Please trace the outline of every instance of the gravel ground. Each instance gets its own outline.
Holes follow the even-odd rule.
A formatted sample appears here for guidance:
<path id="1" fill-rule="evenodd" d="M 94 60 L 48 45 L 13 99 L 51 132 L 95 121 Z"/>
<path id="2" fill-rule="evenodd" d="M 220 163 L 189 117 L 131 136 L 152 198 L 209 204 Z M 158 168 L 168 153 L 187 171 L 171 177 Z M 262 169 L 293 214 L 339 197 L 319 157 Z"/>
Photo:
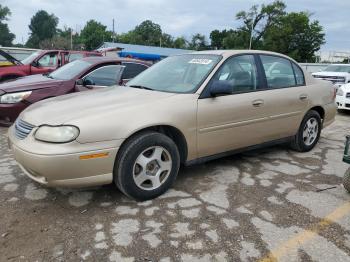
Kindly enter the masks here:
<path id="1" fill-rule="evenodd" d="M 302 154 L 291 151 L 285 146 L 274 147 L 232 156 L 200 165 L 182 169 L 174 186 L 164 195 L 152 201 L 137 203 L 124 197 L 113 185 L 90 189 L 74 190 L 46 188 L 33 182 L 22 173 L 7 148 L 6 129 L 0 127 L 0 261 L 192 261 L 350 261 L 350 197 L 341 185 L 342 177 L 349 166 L 342 162 L 345 135 L 350 133 L 350 115 L 338 115 L 335 123 L 323 131 L 322 137 L 317 147 L 311 152 Z"/>

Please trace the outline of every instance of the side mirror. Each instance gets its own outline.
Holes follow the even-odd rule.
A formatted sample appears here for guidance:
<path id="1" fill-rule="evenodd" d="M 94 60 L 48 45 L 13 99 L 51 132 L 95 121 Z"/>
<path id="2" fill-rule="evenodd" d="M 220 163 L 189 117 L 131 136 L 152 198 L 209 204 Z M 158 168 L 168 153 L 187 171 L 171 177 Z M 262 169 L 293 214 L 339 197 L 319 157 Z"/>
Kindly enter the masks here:
<path id="1" fill-rule="evenodd" d="M 94 81 L 88 78 L 84 78 L 86 79 L 83 79 L 83 86 L 90 86 L 95 85 Z"/>
<path id="2" fill-rule="evenodd" d="M 213 98 L 214 97 L 222 95 L 228 95 L 232 94 L 232 90 L 233 88 L 232 83 L 231 83 L 228 81 L 213 81 L 210 86 L 210 94 Z"/>
<path id="3" fill-rule="evenodd" d="M 78 85 L 82 86 L 84 83 L 83 84 L 83 79 L 80 79 L 76 80 L 76 85 Z"/>
<path id="4" fill-rule="evenodd" d="M 39 63 L 37 61 L 33 61 L 31 64 L 31 66 L 35 67 L 39 67 Z"/>
<path id="5" fill-rule="evenodd" d="M 87 79 L 79 79 L 75 81 L 76 85 L 84 86 L 87 87 L 95 85 L 95 84 L 91 79 L 85 78 Z"/>

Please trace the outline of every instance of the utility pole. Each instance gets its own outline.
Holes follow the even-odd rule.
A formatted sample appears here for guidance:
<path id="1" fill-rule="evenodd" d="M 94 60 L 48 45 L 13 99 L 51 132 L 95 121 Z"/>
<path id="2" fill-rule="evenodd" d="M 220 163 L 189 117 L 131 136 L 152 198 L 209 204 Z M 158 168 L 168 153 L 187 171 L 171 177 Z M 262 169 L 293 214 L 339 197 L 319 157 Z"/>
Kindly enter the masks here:
<path id="1" fill-rule="evenodd" d="M 254 27 L 254 20 L 256 19 L 252 19 L 251 29 L 250 40 L 249 46 L 249 50 L 251 50 L 252 46 L 253 33 Z"/>
<path id="2" fill-rule="evenodd" d="M 112 39 L 114 40 L 112 40 L 114 44 L 115 40 L 115 21 L 113 17 L 113 23 L 112 21 L 113 27 L 113 34 Z"/>
<path id="3" fill-rule="evenodd" d="M 71 28 L 70 33 L 70 38 L 71 50 L 73 50 L 73 31 Z"/>

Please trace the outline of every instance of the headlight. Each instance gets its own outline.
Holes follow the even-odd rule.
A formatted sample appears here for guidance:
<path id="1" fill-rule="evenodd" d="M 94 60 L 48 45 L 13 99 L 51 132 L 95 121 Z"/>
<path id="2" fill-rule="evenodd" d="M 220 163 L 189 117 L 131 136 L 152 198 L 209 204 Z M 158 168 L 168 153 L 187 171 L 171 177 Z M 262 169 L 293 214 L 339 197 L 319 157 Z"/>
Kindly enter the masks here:
<path id="1" fill-rule="evenodd" d="M 27 98 L 31 95 L 32 91 L 25 91 L 27 92 L 23 92 L 11 93 L 5 94 L 1 96 L 0 97 L 0 103 L 8 104 L 12 104 L 17 103 Z"/>
<path id="2" fill-rule="evenodd" d="M 339 96 L 343 96 L 344 94 L 344 90 L 343 92 L 342 88 L 338 88 L 337 94 L 335 95 Z"/>
<path id="3" fill-rule="evenodd" d="M 64 126 L 52 126 L 44 125 L 39 127 L 35 133 L 35 138 L 40 141 L 52 143 L 67 143 L 72 141 L 76 139 L 78 136 L 80 132 L 78 128 L 77 127 L 68 125 Z"/>

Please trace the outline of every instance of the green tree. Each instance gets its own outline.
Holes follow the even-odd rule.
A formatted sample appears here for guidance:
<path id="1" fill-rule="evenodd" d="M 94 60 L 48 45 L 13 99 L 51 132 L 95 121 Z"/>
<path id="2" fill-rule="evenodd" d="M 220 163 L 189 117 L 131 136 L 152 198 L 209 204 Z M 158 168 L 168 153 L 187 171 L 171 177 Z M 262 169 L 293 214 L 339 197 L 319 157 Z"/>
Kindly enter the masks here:
<path id="1" fill-rule="evenodd" d="M 184 38 L 186 37 L 177 37 L 174 41 L 173 46 L 174 48 L 183 49 L 187 49 L 188 47 L 188 41 Z"/>
<path id="2" fill-rule="evenodd" d="M 58 29 L 57 32 L 58 39 L 61 43 L 59 44 L 62 45 L 63 41 L 63 39 L 66 39 L 68 42 L 69 40 L 69 49 L 78 50 L 82 49 L 81 48 L 81 39 L 80 35 L 71 28 L 66 26 L 65 25 L 63 29 Z M 72 49 L 70 44 L 72 39 Z"/>
<path id="3" fill-rule="evenodd" d="M 89 20 L 81 32 L 80 37 L 82 42 L 87 50 L 92 50 L 98 48 L 103 42 L 112 40 L 112 32 L 106 30 L 106 26 L 94 20 Z"/>
<path id="4" fill-rule="evenodd" d="M 8 21 L 9 18 L 8 18 L 11 14 L 9 8 L 0 4 L 0 45 L 5 46 L 11 46 L 12 44 L 13 39 L 14 41 L 15 35 L 12 33 L 11 33 L 8 27 L 8 25 L 3 21 Z"/>
<path id="5" fill-rule="evenodd" d="M 312 62 L 316 60 L 315 53 L 320 50 L 321 45 L 325 43 L 325 35 L 323 32 L 323 28 L 318 21 L 310 21 L 310 14 L 303 12 L 296 13 L 292 12 L 280 18 L 279 22 L 268 29 L 264 38 L 264 49 L 279 52 L 290 56 L 300 62 Z"/>
<path id="6" fill-rule="evenodd" d="M 161 39 L 162 35 L 162 31 L 160 25 L 152 22 L 151 20 L 148 20 L 144 21 L 139 25 L 135 27 L 135 29 L 130 32 L 129 31 L 130 36 L 129 43 L 133 44 L 137 44 L 155 46 L 159 46 L 160 44 Z"/>
<path id="7" fill-rule="evenodd" d="M 54 14 L 49 15 L 46 11 L 42 10 L 39 10 L 31 19 L 31 21 L 29 27 L 31 33 L 26 45 L 29 47 L 37 48 L 39 47 L 39 43 L 44 40 L 53 38 L 56 35 L 57 31 L 57 27 L 59 20 Z"/>
<path id="8" fill-rule="evenodd" d="M 42 49 L 52 49 L 67 50 L 71 49 L 71 45 L 70 38 L 59 36 L 61 35 L 57 35 L 53 37 L 54 38 L 44 40 L 39 43 L 39 47 Z"/>
<path id="9" fill-rule="evenodd" d="M 228 37 L 233 34 L 233 30 L 225 30 L 221 31 L 217 30 L 215 30 L 210 33 L 211 45 L 212 49 L 220 49 L 224 48 L 224 39 Z"/>
<path id="10" fill-rule="evenodd" d="M 228 35 L 223 39 L 223 43 L 222 44 L 224 49 L 247 49 L 247 42 L 249 46 L 250 37 L 250 33 L 246 31 L 241 30 L 237 30 L 233 31 L 233 30 L 228 33 Z"/>
<path id="11" fill-rule="evenodd" d="M 164 33 L 163 33 L 161 37 L 161 47 L 165 47 L 172 48 L 174 45 L 174 39 L 171 35 Z"/>
<path id="12" fill-rule="evenodd" d="M 201 51 L 199 50 L 204 50 L 208 48 L 207 41 L 205 35 L 202 35 L 198 33 L 198 34 L 193 35 L 189 44 L 189 48 L 194 50 Z"/>
<path id="13" fill-rule="evenodd" d="M 299 61 L 306 61 L 310 62 L 316 59 L 315 54 L 325 42 L 325 35 L 322 27 L 317 20 L 311 22 L 310 15 L 306 12 L 301 12 L 297 13 L 293 12 L 289 13 L 285 12 L 286 6 L 283 1 L 275 1 L 267 5 L 262 4 L 261 6 L 255 5 L 250 8 L 249 11 L 241 11 L 236 14 L 236 19 L 241 21 L 241 25 L 235 30 L 212 31 L 210 35 L 212 48 L 237 49 L 248 49 L 252 34 L 252 49 L 261 49 L 279 52 L 290 56 Z"/>
<path id="14" fill-rule="evenodd" d="M 241 11 L 236 14 L 236 19 L 242 21 L 243 25 L 237 29 L 247 33 L 250 37 L 251 31 L 253 36 L 252 41 L 252 48 L 256 49 L 260 47 L 260 43 L 263 39 L 267 30 L 272 26 L 276 24 L 280 19 L 280 18 L 286 14 L 285 10 L 286 6 L 284 2 L 279 0 L 277 0 L 268 5 L 262 4 L 259 11 L 259 5 L 253 5 L 248 12 L 244 11 Z M 249 40 L 247 43 L 247 49 L 249 46 Z"/>

